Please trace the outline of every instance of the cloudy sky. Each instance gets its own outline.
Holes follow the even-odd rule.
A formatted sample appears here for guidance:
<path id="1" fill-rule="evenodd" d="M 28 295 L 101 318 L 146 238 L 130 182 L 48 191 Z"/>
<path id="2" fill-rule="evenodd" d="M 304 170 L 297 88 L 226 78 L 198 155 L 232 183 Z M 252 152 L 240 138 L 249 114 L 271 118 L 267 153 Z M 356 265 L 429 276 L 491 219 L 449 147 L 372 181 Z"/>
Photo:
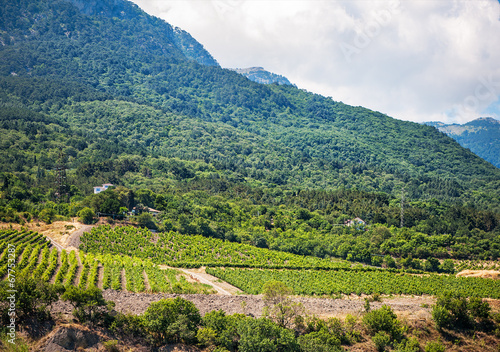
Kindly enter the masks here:
<path id="1" fill-rule="evenodd" d="M 382 112 L 399 119 L 419 122 L 428 121 L 441 121 L 449 123 L 463 123 L 482 116 L 490 116 L 500 119 L 500 4 L 497 0 L 230 0 L 131 0 L 147 12 L 187 31 L 209 51 L 223 68 L 238 68 L 261 66 L 269 71 L 283 75 L 299 87 L 353 105 L 359 105 Z"/>

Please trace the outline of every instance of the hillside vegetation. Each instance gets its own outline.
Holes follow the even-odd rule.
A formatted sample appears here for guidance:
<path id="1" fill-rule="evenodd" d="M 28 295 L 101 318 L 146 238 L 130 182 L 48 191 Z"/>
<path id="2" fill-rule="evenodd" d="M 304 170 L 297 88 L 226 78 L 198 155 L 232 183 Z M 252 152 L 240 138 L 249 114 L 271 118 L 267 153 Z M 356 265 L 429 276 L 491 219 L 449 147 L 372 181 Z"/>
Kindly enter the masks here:
<path id="1" fill-rule="evenodd" d="M 263 85 L 252 82 L 232 71 L 200 64 L 191 58 L 210 56 L 199 46 L 193 46 L 189 56 L 172 26 L 146 14 L 130 3 L 105 1 L 95 5 L 77 3 L 81 11 L 70 2 L 26 0 L 15 3 L 4 1 L 0 27 L 3 45 L 0 50 L 0 88 L 2 145 L 0 153 L 2 172 L 22 172 L 30 186 L 50 175 L 49 170 L 62 163 L 75 173 L 85 169 L 84 176 L 73 179 L 73 184 L 85 193 L 90 191 L 88 180 L 133 186 L 132 180 L 123 177 L 126 172 L 146 175 L 161 184 L 163 158 L 199 163 L 213 175 L 231 177 L 250 184 L 291 188 L 325 189 L 352 188 L 398 194 L 404 186 L 408 198 L 471 202 L 480 207 L 499 207 L 500 171 L 460 146 L 450 138 L 430 127 L 397 120 L 361 107 L 354 107 L 289 86 Z M 189 179 L 197 174 L 179 171 L 176 178 Z"/>

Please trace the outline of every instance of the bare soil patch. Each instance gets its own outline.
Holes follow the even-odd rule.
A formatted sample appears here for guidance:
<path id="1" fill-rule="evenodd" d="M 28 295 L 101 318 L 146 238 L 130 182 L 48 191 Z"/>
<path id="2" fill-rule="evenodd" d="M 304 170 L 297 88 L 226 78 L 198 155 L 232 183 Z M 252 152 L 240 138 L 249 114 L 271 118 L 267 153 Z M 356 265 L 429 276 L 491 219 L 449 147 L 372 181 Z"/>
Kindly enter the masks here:
<path id="1" fill-rule="evenodd" d="M 490 270 L 465 270 L 460 272 L 455 276 L 460 277 L 477 277 L 495 279 L 500 279 L 500 271 Z"/>
<path id="2" fill-rule="evenodd" d="M 179 269 L 188 275 L 190 279 L 199 282 L 211 285 L 219 294 L 228 295 L 233 295 L 242 294 L 243 292 L 239 289 L 237 287 L 233 286 L 228 283 L 223 281 L 216 277 L 206 273 L 205 267 L 194 269 Z"/>

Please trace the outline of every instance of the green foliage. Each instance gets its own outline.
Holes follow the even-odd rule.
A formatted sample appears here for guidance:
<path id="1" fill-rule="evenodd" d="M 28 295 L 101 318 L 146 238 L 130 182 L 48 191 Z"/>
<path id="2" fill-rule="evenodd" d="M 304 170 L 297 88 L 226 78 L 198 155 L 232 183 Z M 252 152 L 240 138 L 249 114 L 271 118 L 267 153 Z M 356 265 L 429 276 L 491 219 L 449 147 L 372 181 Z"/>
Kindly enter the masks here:
<path id="1" fill-rule="evenodd" d="M 241 320 L 245 319 L 245 316 L 240 314 L 226 315 L 224 311 L 221 310 L 217 311 L 213 311 L 206 313 L 202 319 L 202 327 L 198 332 L 197 337 L 200 342 L 201 343 L 207 346 L 213 345 L 224 348 L 228 350 L 233 351 L 237 349 L 239 336 L 237 330 L 238 325 Z"/>
<path id="2" fill-rule="evenodd" d="M 48 307 L 52 304 L 57 301 L 61 292 L 60 288 L 34 278 L 22 277 L 17 276 L 15 282 L 15 309 L 16 321 L 23 323 L 30 318 L 34 318 L 43 321 L 50 318 L 50 314 Z M 8 291 L 13 289 L 8 285 L 8 281 L 0 281 L 0 299 L 1 315 L 4 324 L 10 320 L 12 310 L 9 310 L 11 300 L 8 298 L 14 294 Z"/>
<path id="3" fill-rule="evenodd" d="M 447 291 L 439 295 L 435 305 L 433 306 L 432 315 L 438 329 L 447 328 L 471 328 L 477 320 L 480 322 L 485 322 L 489 320 L 491 308 L 489 304 L 476 296 L 468 298 L 459 292 Z"/>
<path id="4" fill-rule="evenodd" d="M 118 343 L 118 341 L 116 340 L 109 340 L 102 343 L 106 351 L 111 352 L 119 352 Z"/>
<path id="5" fill-rule="evenodd" d="M 288 296 L 293 292 L 291 288 L 288 287 L 283 283 L 279 281 L 268 281 L 263 285 L 262 290 L 263 298 L 265 303 L 269 305 L 274 305 L 282 303 L 288 300 L 289 298 Z"/>
<path id="6" fill-rule="evenodd" d="M 427 352 L 444 352 L 446 351 L 446 347 L 442 344 L 442 342 L 438 340 L 439 341 L 429 341 L 426 345 L 424 351 Z"/>
<path id="7" fill-rule="evenodd" d="M 38 218 L 42 221 L 48 224 L 51 224 L 54 219 L 56 215 L 56 211 L 54 209 L 46 208 L 45 208 L 38 214 Z"/>
<path id="8" fill-rule="evenodd" d="M 370 268 L 355 268 L 351 269 L 341 268 L 333 270 L 276 270 L 225 268 L 207 268 L 207 272 L 241 289 L 248 294 L 261 294 L 263 285 L 267 282 L 275 280 L 282 282 L 293 290 L 294 294 L 306 295 L 369 294 L 377 293 L 382 294 L 438 295 L 442 293 L 444 287 L 455 290 L 464 296 L 472 296 L 498 298 L 500 290 L 500 281 L 478 278 L 467 278 L 433 274 L 425 275 L 418 275 L 395 272 L 387 270 L 374 270 Z"/>
<path id="9" fill-rule="evenodd" d="M 238 344 L 238 351 L 245 352 L 254 352 L 267 351 L 271 352 L 276 351 L 300 351 L 300 348 L 292 331 L 279 326 L 270 320 L 265 318 L 259 318 L 255 319 L 247 318 L 239 321 L 237 329 L 238 334 L 240 337 Z"/>
<path id="10" fill-rule="evenodd" d="M 92 224 L 94 220 L 95 216 L 95 213 L 90 208 L 86 207 L 85 207 L 78 212 L 79 221 L 83 223 L 84 224 Z"/>
<path id="11" fill-rule="evenodd" d="M 340 341 L 336 337 L 329 334 L 327 330 L 321 328 L 321 330 L 308 333 L 301 336 L 297 339 L 298 343 L 300 346 L 301 351 L 308 352 L 327 352 L 342 351 Z"/>
<path id="12" fill-rule="evenodd" d="M 383 332 L 387 333 L 390 338 L 390 341 L 394 341 L 399 342 L 402 338 L 404 334 L 404 328 L 398 320 L 396 315 L 390 307 L 384 304 L 380 309 L 370 311 L 364 315 L 362 320 L 368 331 L 372 336 L 374 336 Z M 379 336 L 377 339 L 381 341 L 385 341 L 387 339 L 383 336 Z"/>
<path id="13" fill-rule="evenodd" d="M 105 301 L 102 295 L 102 291 L 95 287 L 91 287 L 87 289 L 83 289 L 75 286 L 68 286 L 60 299 L 67 301 L 74 307 L 73 315 L 82 323 L 88 322 L 88 323 L 97 325 L 98 324 L 107 323 L 109 320 L 109 312 L 113 305 L 111 302 Z"/>
<path id="14" fill-rule="evenodd" d="M 150 229 L 156 229 L 156 227 L 153 216 L 150 214 L 146 212 L 141 214 L 137 217 L 137 223 L 139 227 L 142 227 Z"/>
<path id="15" fill-rule="evenodd" d="M 291 328 L 296 319 L 304 312 L 303 304 L 294 302 L 289 296 L 293 291 L 283 283 L 278 281 L 268 281 L 263 285 L 262 290 L 263 298 L 265 305 L 264 315 L 267 315 L 280 326 L 286 328 Z"/>
<path id="16" fill-rule="evenodd" d="M 434 305 L 432 311 L 432 317 L 435 323 L 437 328 L 441 330 L 442 329 L 448 327 L 452 324 L 452 316 L 450 312 L 444 307 L 440 305 Z"/>
<path id="17" fill-rule="evenodd" d="M 159 344 L 171 342 L 192 342 L 195 338 L 198 324 L 202 321 L 198 310 L 192 302 L 179 297 L 173 299 L 164 299 L 154 302 L 150 305 L 144 314 L 145 325 L 147 330 L 151 335 L 155 343 Z"/>
<path id="18" fill-rule="evenodd" d="M 29 2 L 6 2 L 1 30 L 3 34 L 0 67 L 0 128 L 3 137 L 0 146 L 0 170 L 22 176 L 30 184 L 26 189 L 10 183 L 3 192 L 7 198 L 27 199 L 41 196 L 35 188 L 43 189 L 42 196 L 54 199 L 54 169 L 61 149 L 64 153 L 63 162 L 69 167 L 68 184 L 63 193 L 88 194 L 92 186 L 104 182 L 161 189 L 164 185 L 191 180 L 214 180 L 223 176 L 243 184 L 243 180 L 270 188 L 283 187 L 289 190 L 322 188 L 330 190 L 348 188 L 397 195 L 404 184 L 409 199 L 435 199 L 448 202 L 467 201 L 482 209 L 498 209 L 498 170 L 431 127 L 397 120 L 365 108 L 349 106 L 290 86 L 262 85 L 250 81 L 234 72 L 217 67 L 207 52 L 185 32 L 177 31 L 159 19 L 149 16 L 128 3 L 104 3 L 101 10 L 79 9 L 72 3 L 34 0 Z M 318 224 L 310 209 L 300 206 L 299 219 Z M 117 210 L 115 200 L 110 199 L 94 211 L 103 212 Z M 431 218 L 419 218 L 420 226 L 438 228 Z M 488 232 L 498 225 L 490 216 L 483 225 Z M 191 58 L 209 66 L 200 65 Z"/>
<path id="19" fill-rule="evenodd" d="M 120 255 L 136 256 L 143 259 L 149 259 L 158 264 L 169 264 L 175 266 L 197 267 L 202 265 L 211 266 L 273 267 L 292 268 L 348 268 L 350 264 L 336 260 L 321 259 L 314 257 L 307 257 L 281 252 L 258 248 L 250 245 L 229 242 L 214 238 L 209 238 L 197 235 L 182 235 L 174 232 L 154 234 L 145 229 L 139 229 L 128 226 L 122 227 L 99 226 L 92 228 L 91 233 L 85 233 L 81 238 L 81 249 L 93 253 L 106 253 Z"/>
<path id="20" fill-rule="evenodd" d="M 372 340 L 374 343 L 377 350 L 377 351 L 381 352 L 386 350 L 386 346 L 387 347 L 391 345 L 391 339 L 392 341 L 391 335 L 384 331 L 378 331 L 380 332 L 376 332 L 374 336 L 373 334 Z"/>

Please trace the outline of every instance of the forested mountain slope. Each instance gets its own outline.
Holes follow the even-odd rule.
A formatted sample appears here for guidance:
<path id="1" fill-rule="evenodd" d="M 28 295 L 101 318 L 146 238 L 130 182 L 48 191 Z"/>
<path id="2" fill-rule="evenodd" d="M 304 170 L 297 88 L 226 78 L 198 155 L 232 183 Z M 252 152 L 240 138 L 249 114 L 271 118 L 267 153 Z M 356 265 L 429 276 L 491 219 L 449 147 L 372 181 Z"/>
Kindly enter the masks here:
<path id="1" fill-rule="evenodd" d="M 0 125 L 2 140 L 0 146 L 0 172 L 17 172 L 29 184 L 48 182 L 55 164 L 65 163 L 76 186 L 89 193 L 92 182 L 109 182 L 134 186 L 144 176 L 152 189 L 162 187 L 164 177 L 172 175 L 178 180 L 223 177 L 253 185 L 278 186 L 285 188 L 334 189 L 342 187 L 399 194 L 404 185 L 407 198 L 470 202 L 480 207 L 499 208 L 500 171 L 432 127 L 397 120 L 362 107 L 354 107 L 289 86 L 257 84 L 234 72 L 220 68 L 207 52 L 187 34 L 143 12 L 130 2 L 118 0 L 101 1 L 23 0 L 14 3 L 1 0 L 0 11 Z"/>
<path id="2" fill-rule="evenodd" d="M 430 122 L 425 124 L 435 127 L 442 132 L 453 138 L 465 148 L 469 149 L 476 154 L 500 169 L 500 121 L 495 119 L 486 117 L 487 118 L 480 118 L 469 122 L 462 125 L 458 124 L 446 124 L 439 122 Z"/>

